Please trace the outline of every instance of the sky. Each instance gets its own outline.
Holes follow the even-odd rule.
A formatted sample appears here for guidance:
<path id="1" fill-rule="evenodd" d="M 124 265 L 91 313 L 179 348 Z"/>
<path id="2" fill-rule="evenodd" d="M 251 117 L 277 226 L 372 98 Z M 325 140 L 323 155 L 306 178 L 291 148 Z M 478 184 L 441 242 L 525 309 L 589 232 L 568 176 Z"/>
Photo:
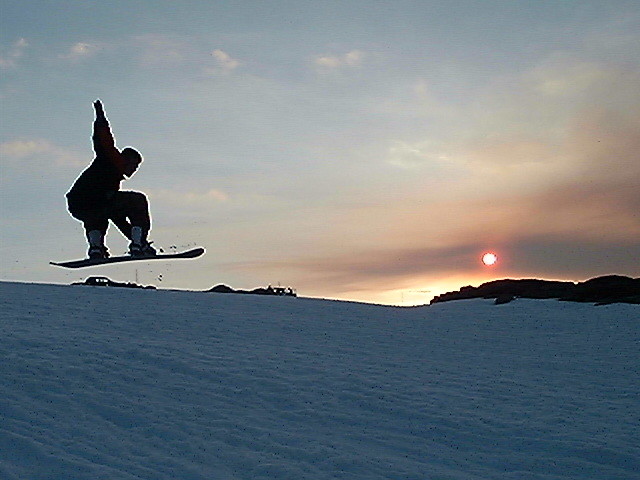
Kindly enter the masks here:
<path id="1" fill-rule="evenodd" d="M 299 295 L 401 305 L 422 304 L 437 294 L 499 278 L 541 278 L 579 281 L 605 274 L 640 276 L 640 3 L 636 1 L 427 1 L 175 1 L 0 0 L 0 279 L 65 284 L 95 275 L 177 289 L 207 289 L 220 283 L 243 289 L 276 284 L 297 288 Z M 143 191 L 149 196 L 153 225 L 150 238 L 166 251 L 204 245 L 208 252 L 198 260 L 142 263 L 77 270 L 54 268 L 47 262 L 81 258 L 87 251 L 82 225 L 67 213 L 64 195 L 92 158 L 93 100 L 101 98 L 119 148 L 134 146 L 146 160 L 121 189 Z M 106 239 L 112 255 L 124 253 L 128 243 L 113 226 Z M 490 267 L 480 261 L 485 252 L 494 252 L 499 260 Z"/>

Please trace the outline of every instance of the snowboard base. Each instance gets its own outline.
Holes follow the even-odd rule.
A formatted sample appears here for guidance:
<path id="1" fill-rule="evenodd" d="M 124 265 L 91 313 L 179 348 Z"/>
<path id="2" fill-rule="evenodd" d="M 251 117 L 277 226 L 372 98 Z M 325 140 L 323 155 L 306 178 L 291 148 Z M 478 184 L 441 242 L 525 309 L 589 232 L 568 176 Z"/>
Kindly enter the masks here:
<path id="1" fill-rule="evenodd" d="M 199 257 L 205 253 L 205 249 L 200 247 L 179 253 L 159 254 L 152 256 L 145 256 L 137 257 L 129 255 L 110 257 L 103 259 L 86 259 L 58 262 L 49 262 L 52 265 L 68 268 L 81 268 L 108 264 L 138 261 L 167 260 L 176 259 L 186 259 Z"/>

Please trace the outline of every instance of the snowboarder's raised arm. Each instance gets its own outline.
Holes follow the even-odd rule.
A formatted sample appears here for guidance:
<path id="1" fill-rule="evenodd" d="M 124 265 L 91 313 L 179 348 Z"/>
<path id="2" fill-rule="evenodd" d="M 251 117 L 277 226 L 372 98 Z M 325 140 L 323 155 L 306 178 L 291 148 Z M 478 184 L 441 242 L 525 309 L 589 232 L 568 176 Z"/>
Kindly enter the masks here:
<path id="1" fill-rule="evenodd" d="M 98 98 L 94 103 L 94 108 L 96 112 L 96 118 L 100 117 L 101 118 L 105 118 L 104 110 L 101 102 Z"/>
<path id="2" fill-rule="evenodd" d="M 102 104 L 100 100 L 96 100 L 94 103 L 96 117 L 93 126 L 93 138 L 94 150 L 98 156 L 116 147 L 114 141 L 110 128 L 109 123 L 105 115 Z"/>
<path id="3" fill-rule="evenodd" d="M 108 158 L 116 167 L 120 172 L 124 171 L 124 162 L 119 152 L 116 148 L 114 138 L 108 121 L 105 115 L 101 100 L 97 100 L 93 103 L 95 111 L 95 120 L 93 126 L 93 144 L 95 153 L 97 158 Z"/>

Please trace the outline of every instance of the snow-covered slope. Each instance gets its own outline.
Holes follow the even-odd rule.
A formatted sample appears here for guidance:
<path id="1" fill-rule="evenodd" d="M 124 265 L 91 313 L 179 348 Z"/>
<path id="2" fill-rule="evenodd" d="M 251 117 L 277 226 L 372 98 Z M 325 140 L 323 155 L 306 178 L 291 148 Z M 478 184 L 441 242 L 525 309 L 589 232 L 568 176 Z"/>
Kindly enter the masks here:
<path id="1" fill-rule="evenodd" d="M 174 479 L 418 479 L 623 479 L 640 478 L 640 307 L 629 305 L 604 306 L 521 300 L 500 307 L 480 299 L 407 309 L 321 300 L 179 292 L 0 283 L 0 479 Z"/>

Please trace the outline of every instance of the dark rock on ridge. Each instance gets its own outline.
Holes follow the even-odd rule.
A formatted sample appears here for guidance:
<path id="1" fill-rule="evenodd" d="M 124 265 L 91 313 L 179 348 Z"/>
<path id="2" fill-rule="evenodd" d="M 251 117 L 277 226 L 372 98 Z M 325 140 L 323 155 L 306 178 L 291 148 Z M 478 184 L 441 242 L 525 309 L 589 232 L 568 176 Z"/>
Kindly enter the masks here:
<path id="1" fill-rule="evenodd" d="M 292 288 L 288 287 L 273 287 L 270 285 L 265 288 L 261 287 L 251 290 L 236 290 L 224 284 L 219 284 L 206 291 L 208 292 L 215 293 L 224 293 L 245 294 L 262 295 L 285 296 L 297 297 L 296 291 Z"/>
<path id="2" fill-rule="evenodd" d="M 83 282 L 75 282 L 71 285 L 82 285 L 95 286 L 108 287 L 131 288 L 156 289 L 156 287 L 152 285 L 147 286 L 139 285 L 135 283 L 128 282 L 126 283 L 113 281 L 107 277 L 101 276 L 93 276 L 88 278 Z"/>
<path id="3" fill-rule="evenodd" d="M 431 304 L 455 300 L 478 298 L 494 298 L 496 304 L 505 304 L 516 298 L 545 299 L 556 299 L 560 300 L 601 304 L 618 303 L 625 303 L 640 304 L 640 278 L 633 278 L 616 275 L 608 275 L 577 283 L 562 281 L 551 281 L 535 279 L 506 279 L 487 282 L 478 287 L 466 286 L 455 292 L 450 292 L 437 296 L 430 302 Z"/>

